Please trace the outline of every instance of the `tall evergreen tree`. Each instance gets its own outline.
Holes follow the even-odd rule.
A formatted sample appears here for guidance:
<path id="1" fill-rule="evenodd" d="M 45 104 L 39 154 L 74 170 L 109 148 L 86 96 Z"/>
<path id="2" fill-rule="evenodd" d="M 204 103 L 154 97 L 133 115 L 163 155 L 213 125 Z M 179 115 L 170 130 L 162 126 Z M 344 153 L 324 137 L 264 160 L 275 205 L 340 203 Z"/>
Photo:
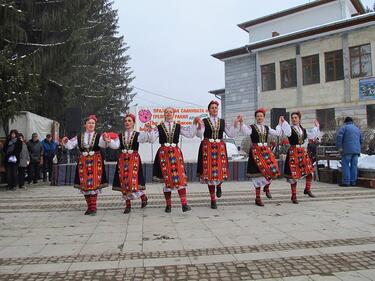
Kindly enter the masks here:
<path id="1" fill-rule="evenodd" d="M 7 51 L 8 56 L 27 58 L 28 63 L 20 64 L 19 68 L 35 80 L 38 90 L 32 95 L 28 96 L 29 104 L 24 103 L 22 107 L 13 107 L 14 110 L 27 109 L 41 115 L 61 121 L 66 107 L 77 106 L 81 108 L 84 115 L 91 113 L 99 114 L 100 126 L 106 129 L 121 127 L 120 114 L 126 111 L 133 97 L 131 84 L 132 78 L 132 73 L 128 66 L 129 56 L 126 55 L 127 47 L 122 37 L 117 36 L 117 27 L 118 17 L 109 0 L 103 0 L 8 0 L 6 4 L 21 15 L 11 17 L 8 15 L 4 17 L 5 27 L 0 28 L 1 50 L 5 53 L 5 45 L 13 47 Z M 5 38 L 3 34 L 9 34 L 8 30 L 12 30 L 14 36 L 10 39 Z M 6 67 L 6 61 L 0 60 L 1 67 Z"/>
<path id="2" fill-rule="evenodd" d="M 17 50 L 17 43 L 25 40 L 26 36 L 25 31 L 20 24 L 24 18 L 22 11 L 15 8 L 13 1 L 6 1 L 0 5 L 0 93 L 0 121 L 5 131 L 4 133 L 7 134 L 9 130 L 8 125 L 8 121 L 13 118 L 20 111 L 26 108 L 32 98 L 38 91 L 38 86 L 35 75 L 29 72 L 27 66 L 31 63 L 31 58 L 25 55 L 21 55 Z"/>
<path id="3" fill-rule="evenodd" d="M 76 70 L 79 71 L 78 80 L 71 92 L 72 103 L 81 105 L 84 114 L 95 113 L 99 116 L 99 127 L 106 129 L 118 129 L 122 127 L 121 114 L 127 111 L 129 103 L 132 99 L 134 95 L 130 94 L 132 90 L 130 84 L 133 79 L 132 74 L 128 66 L 129 56 L 125 55 L 128 48 L 125 44 L 123 38 L 117 36 L 118 20 L 117 11 L 112 9 L 112 3 L 107 0 L 92 0 L 90 8 L 88 12 L 88 21 L 91 25 L 87 29 L 87 37 L 74 54 L 75 60 L 80 63 L 75 65 Z"/>
<path id="4" fill-rule="evenodd" d="M 65 108 L 69 106 L 70 102 L 67 90 L 70 86 L 72 80 L 73 70 L 73 66 L 76 62 L 70 55 L 73 51 L 79 47 L 85 34 L 84 28 L 87 23 L 87 11 L 90 5 L 90 0 L 84 0 L 75 1 L 71 0 L 58 0 L 54 1 L 40 0 L 26 1 L 28 0 L 18 0 L 19 8 L 25 12 L 25 21 L 24 23 L 27 34 L 28 42 L 23 46 L 26 51 L 35 53 L 32 68 L 38 75 L 39 79 L 40 91 L 39 96 L 35 98 L 30 110 L 41 115 L 58 120 L 62 120 Z"/>

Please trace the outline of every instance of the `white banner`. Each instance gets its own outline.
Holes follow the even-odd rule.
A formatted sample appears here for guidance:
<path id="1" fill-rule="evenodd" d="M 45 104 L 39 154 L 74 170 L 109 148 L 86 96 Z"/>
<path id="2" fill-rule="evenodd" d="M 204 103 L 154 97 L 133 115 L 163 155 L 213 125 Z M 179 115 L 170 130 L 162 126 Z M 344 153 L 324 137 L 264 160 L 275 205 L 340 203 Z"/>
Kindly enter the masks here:
<path id="1" fill-rule="evenodd" d="M 164 119 L 164 109 L 166 108 L 160 107 L 139 106 L 131 108 L 131 112 L 136 116 L 136 129 L 140 131 L 144 131 L 144 126 L 146 123 L 150 123 L 154 125 L 160 124 Z M 195 117 L 199 117 L 203 119 L 208 116 L 208 109 L 201 107 L 174 107 L 175 112 L 174 121 L 178 122 L 183 126 L 188 126 L 192 124 Z"/>

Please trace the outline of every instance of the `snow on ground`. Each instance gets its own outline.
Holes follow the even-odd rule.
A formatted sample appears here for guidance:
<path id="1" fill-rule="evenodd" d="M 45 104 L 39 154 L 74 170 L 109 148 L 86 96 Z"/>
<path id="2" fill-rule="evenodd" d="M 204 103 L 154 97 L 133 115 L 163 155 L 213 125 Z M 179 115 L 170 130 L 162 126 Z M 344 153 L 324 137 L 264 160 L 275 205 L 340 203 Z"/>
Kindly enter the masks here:
<path id="1" fill-rule="evenodd" d="M 363 169 L 374 169 L 375 171 L 375 155 L 371 155 L 361 154 L 361 156 L 358 161 L 358 168 Z"/>
<path id="2" fill-rule="evenodd" d="M 358 160 L 358 168 L 361 169 L 371 169 L 375 170 L 375 155 L 373 155 L 361 154 Z M 341 166 L 341 161 L 332 160 L 334 161 L 330 161 L 330 168 L 335 169 L 340 169 L 342 165 Z M 319 161 L 319 164 L 324 164 L 326 167 L 327 165 L 327 161 L 323 160 Z"/>

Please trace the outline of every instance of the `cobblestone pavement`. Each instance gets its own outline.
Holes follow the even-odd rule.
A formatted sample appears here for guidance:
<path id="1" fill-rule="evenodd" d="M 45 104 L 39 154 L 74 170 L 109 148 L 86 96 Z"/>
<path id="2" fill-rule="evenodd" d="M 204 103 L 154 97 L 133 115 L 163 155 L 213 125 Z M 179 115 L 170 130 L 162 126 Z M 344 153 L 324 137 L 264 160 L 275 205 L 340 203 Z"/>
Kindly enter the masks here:
<path id="1" fill-rule="evenodd" d="M 207 187 L 197 184 L 189 184 L 188 199 L 193 211 L 182 214 L 177 194 L 173 195 L 173 207 L 171 215 L 163 212 L 164 201 L 160 185 L 154 184 L 147 187 L 149 205 L 144 209 L 139 208 L 139 202 L 134 202 L 132 212 L 126 215 L 122 213 L 123 203 L 119 194 L 106 188 L 98 198 L 98 214 L 94 217 L 84 216 L 85 203 L 81 195 L 71 187 L 32 186 L 25 190 L 15 192 L 0 190 L 0 280 L 227 280 L 375 280 L 375 210 L 374 206 L 375 190 L 356 187 L 344 188 L 329 184 L 313 183 L 313 190 L 317 197 L 312 199 L 304 196 L 302 181 L 299 187 L 299 205 L 290 204 L 289 185 L 283 181 L 275 181 L 271 187 L 273 200 L 264 199 L 265 207 L 261 208 L 254 205 L 254 192 L 248 182 L 229 182 L 224 185 L 223 197 L 219 199 L 217 211 L 210 209 Z"/>

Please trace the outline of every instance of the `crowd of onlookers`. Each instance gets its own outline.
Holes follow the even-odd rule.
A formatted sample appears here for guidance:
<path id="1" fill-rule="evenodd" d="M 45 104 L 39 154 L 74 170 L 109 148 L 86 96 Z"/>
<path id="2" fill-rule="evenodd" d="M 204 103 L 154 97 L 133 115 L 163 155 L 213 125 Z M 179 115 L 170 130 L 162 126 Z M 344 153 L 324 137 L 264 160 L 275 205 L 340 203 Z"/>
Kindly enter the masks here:
<path id="1" fill-rule="evenodd" d="M 24 183 L 28 182 L 28 184 L 37 183 L 40 178 L 42 178 L 44 182 L 52 180 L 53 162 L 57 163 L 57 151 L 58 144 L 53 140 L 51 135 L 49 133 L 44 140 L 40 141 L 38 134 L 33 133 L 30 140 L 26 141 L 22 133 L 20 133 L 16 130 L 11 130 L 7 138 L 3 147 L 4 156 L 4 163 L 6 174 L 7 189 L 14 190 L 18 187 L 21 188 L 26 188 Z"/>
<path id="2" fill-rule="evenodd" d="M 49 133 L 44 139 L 40 141 L 37 133 L 33 133 L 31 139 L 27 141 L 22 134 L 15 130 L 11 130 L 3 146 L 0 145 L 0 152 L 3 156 L 0 165 L 4 165 L 5 169 L 5 180 L 8 190 L 16 190 L 18 188 L 22 189 L 26 188 L 26 184 L 38 183 L 41 178 L 45 182 L 51 182 L 53 177 L 53 165 L 58 164 L 75 163 L 79 155 L 78 149 L 68 150 L 63 147 L 60 143 L 55 141 Z M 116 161 L 118 152 L 110 149 L 102 149 L 103 157 L 108 161 Z"/>

